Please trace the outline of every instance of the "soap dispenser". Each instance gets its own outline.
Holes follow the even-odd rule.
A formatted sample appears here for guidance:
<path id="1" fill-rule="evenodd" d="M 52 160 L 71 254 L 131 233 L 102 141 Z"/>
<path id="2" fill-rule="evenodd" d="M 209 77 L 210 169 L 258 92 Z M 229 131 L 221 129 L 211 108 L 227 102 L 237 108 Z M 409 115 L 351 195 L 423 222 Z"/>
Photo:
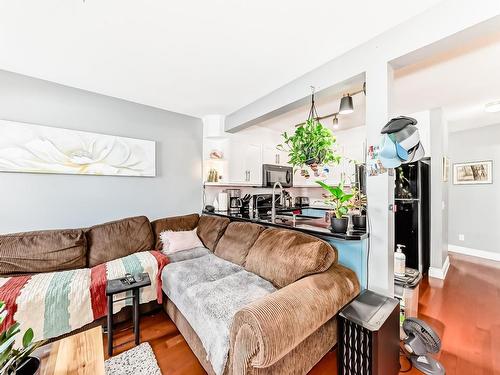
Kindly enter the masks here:
<path id="1" fill-rule="evenodd" d="M 400 244 L 397 244 L 397 249 L 394 255 L 394 272 L 396 276 L 404 277 L 405 275 L 405 269 L 406 257 L 404 253 L 402 252 L 402 248 L 405 248 L 405 246 Z"/>

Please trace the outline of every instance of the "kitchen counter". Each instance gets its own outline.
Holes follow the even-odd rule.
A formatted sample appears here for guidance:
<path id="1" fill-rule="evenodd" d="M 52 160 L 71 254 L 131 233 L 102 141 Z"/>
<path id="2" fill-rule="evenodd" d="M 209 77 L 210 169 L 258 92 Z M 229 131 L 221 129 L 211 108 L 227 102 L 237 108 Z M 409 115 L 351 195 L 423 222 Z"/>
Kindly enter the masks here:
<path id="1" fill-rule="evenodd" d="M 293 225 L 292 216 L 284 216 L 292 209 L 288 209 L 285 211 L 276 213 L 279 218 L 276 223 L 272 223 L 270 220 L 258 218 L 251 218 L 247 215 L 235 214 L 228 212 L 211 212 L 204 210 L 203 213 L 209 215 L 214 215 L 224 217 L 237 221 L 244 221 L 256 223 L 263 225 L 295 230 L 321 237 L 339 239 L 337 240 L 357 241 L 367 239 L 369 235 L 366 231 L 352 230 L 345 233 L 332 233 L 329 228 L 330 224 L 325 222 L 324 218 L 317 218 L 304 216 L 300 217 L 297 216 L 295 225 Z M 309 207 L 302 207 L 303 210 Z"/>

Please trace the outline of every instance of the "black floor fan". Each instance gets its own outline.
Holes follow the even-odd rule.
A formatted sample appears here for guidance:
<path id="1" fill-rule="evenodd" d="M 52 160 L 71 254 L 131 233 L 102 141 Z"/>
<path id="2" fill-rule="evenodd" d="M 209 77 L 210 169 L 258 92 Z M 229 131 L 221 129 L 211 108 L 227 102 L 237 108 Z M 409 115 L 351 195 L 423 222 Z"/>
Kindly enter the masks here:
<path id="1" fill-rule="evenodd" d="M 413 366 L 425 374 L 436 375 L 445 375 L 445 370 L 441 363 L 428 354 L 431 353 L 438 353 L 441 347 L 441 343 L 440 339 L 433 329 L 422 320 L 414 318 L 407 318 L 403 323 L 403 330 L 407 336 L 404 340 L 404 348 L 409 353 L 411 362 Z"/>

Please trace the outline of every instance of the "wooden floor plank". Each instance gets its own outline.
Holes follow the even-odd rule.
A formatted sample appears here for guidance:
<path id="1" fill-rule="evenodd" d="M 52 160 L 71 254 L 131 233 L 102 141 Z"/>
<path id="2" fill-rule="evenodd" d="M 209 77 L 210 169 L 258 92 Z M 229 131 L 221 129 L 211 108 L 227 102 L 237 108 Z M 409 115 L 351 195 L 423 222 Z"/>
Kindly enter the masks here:
<path id="1" fill-rule="evenodd" d="M 451 264 L 445 281 L 434 279 L 424 279 L 420 287 L 419 316 L 431 325 L 442 338 L 442 349 L 437 357 L 445 366 L 447 375 L 500 375 L 500 262 L 487 261 L 460 255 L 450 255 Z M 170 319 L 163 312 L 141 319 L 141 340 L 150 342 L 164 375 L 201 375 L 206 373 Z M 311 371 L 310 375 L 337 374 L 336 350 L 326 355 Z M 117 333 L 117 343 L 132 339 L 132 332 Z M 115 355 L 132 347 L 132 343 L 115 351 Z M 408 363 L 405 358 L 401 358 L 402 369 L 408 368 Z M 422 374 L 415 369 L 403 374 L 410 375 Z M 106 338 L 104 344 L 106 348 Z"/>

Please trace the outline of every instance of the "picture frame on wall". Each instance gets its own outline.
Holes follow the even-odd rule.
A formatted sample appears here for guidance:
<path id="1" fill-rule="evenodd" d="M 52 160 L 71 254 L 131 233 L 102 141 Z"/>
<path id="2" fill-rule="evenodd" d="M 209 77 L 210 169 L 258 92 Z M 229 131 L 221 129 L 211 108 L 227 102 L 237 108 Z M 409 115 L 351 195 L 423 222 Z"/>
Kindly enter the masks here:
<path id="1" fill-rule="evenodd" d="M 484 161 L 478 161 L 462 163 L 457 163 L 453 164 L 453 184 L 458 185 L 493 184 L 493 178 L 492 174 L 493 170 L 493 160 L 486 160 Z"/>
<path id="2" fill-rule="evenodd" d="M 156 177 L 156 145 L 154 141 L 53 127 L 4 120 L 0 120 L 0 172 L 63 174 L 107 176 Z"/>

